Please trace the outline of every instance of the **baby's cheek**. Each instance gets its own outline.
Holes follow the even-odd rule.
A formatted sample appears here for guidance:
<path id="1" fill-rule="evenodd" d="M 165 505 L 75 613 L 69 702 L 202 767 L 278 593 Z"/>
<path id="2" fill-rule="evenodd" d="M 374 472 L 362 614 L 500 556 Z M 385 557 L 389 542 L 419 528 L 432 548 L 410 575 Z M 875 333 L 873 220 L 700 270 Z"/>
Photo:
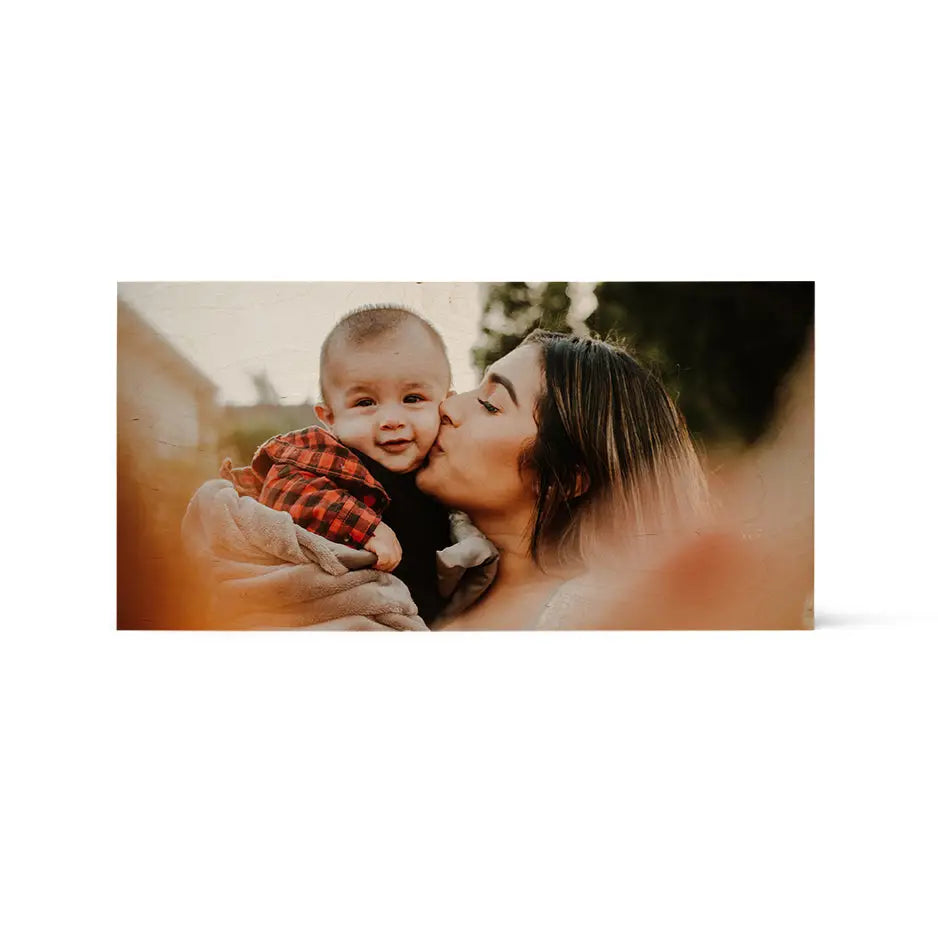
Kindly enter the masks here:
<path id="1" fill-rule="evenodd" d="M 421 413 L 417 423 L 418 439 L 422 446 L 430 447 L 438 435 L 440 423 L 440 415 L 437 407 L 428 408 Z"/>
<path id="2" fill-rule="evenodd" d="M 346 445 L 361 449 L 371 445 L 373 438 L 373 431 L 371 422 L 352 415 L 346 415 L 338 416 L 333 425 L 333 429 L 337 437 Z"/>
<path id="3" fill-rule="evenodd" d="M 436 438 L 439 426 L 439 419 L 433 420 L 432 418 L 421 416 L 413 420 L 412 425 L 418 452 L 418 458 L 421 460 L 427 455 Z"/>

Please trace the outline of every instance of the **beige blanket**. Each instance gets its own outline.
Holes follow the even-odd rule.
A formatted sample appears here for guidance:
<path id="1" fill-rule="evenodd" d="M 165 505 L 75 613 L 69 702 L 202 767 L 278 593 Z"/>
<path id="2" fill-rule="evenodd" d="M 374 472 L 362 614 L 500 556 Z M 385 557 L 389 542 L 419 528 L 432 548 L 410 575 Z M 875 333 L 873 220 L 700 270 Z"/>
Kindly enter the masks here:
<path id="1" fill-rule="evenodd" d="M 207 580 L 212 599 L 209 626 L 232 629 L 313 627 L 343 630 L 427 630 L 407 589 L 397 577 L 373 569 L 374 555 L 326 540 L 294 524 L 289 514 L 271 509 L 246 496 L 239 496 L 230 481 L 218 479 L 204 483 L 192 498 L 181 526 L 186 554 Z M 497 566 L 497 551 L 463 515 L 454 515 L 451 527 L 456 544 L 438 553 L 438 571 L 441 594 L 450 599 L 443 615 L 450 618 L 475 601 L 494 579 Z"/>

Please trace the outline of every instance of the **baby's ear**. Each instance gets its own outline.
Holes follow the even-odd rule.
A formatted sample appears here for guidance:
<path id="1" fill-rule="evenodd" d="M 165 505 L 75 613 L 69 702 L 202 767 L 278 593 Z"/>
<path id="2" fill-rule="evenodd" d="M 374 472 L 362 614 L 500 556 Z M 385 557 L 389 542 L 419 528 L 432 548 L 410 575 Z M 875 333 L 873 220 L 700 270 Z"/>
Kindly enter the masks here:
<path id="1" fill-rule="evenodd" d="M 331 426 L 333 422 L 333 413 L 329 407 L 325 404 L 320 402 L 316 404 L 314 409 L 318 419 L 327 426 Z"/>

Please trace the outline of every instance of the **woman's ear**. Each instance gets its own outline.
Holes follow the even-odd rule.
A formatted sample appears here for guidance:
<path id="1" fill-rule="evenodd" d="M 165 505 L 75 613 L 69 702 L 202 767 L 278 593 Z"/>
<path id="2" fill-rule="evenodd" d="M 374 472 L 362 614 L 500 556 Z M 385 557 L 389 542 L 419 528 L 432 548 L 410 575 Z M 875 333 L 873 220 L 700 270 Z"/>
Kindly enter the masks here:
<path id="1" fill-rule="evenodd" d="M 327 405 L 323 403 L 317 403 L 314 408 L 317 417 L 321 422 L 327 426 L 331 426 L 333 422 L 333 413 Z"/>
<path id="2" fill-rule="evenodd" d="M 588 474 L 585 469 L 576 469 L 575 479 L 571 488 L 567 486 L 562 486 L 565 499 L 575 498 L 580 496 L 587 492 L 590 486 L 590 479 Z"/>

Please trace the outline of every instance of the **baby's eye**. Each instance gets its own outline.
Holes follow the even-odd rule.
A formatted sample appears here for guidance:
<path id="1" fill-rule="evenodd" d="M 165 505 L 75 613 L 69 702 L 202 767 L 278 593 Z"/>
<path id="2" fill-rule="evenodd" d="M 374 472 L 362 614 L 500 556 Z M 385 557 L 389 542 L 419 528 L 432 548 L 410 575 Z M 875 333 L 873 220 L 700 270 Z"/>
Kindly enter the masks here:
<path id="1" fill-rule="evenodd" d="M 373 399 L 369 398 L 363 398 L 356 401 L 353 406 L 356 407 L 367 407 L 372 406 L 376 403 Z"/>
<path id="2" fill-rule="evenodd" d="M 404 396 L 404 403 L 419 403 L 428 399 L 423 395 L 418 393 L 412 393 Z"/>

